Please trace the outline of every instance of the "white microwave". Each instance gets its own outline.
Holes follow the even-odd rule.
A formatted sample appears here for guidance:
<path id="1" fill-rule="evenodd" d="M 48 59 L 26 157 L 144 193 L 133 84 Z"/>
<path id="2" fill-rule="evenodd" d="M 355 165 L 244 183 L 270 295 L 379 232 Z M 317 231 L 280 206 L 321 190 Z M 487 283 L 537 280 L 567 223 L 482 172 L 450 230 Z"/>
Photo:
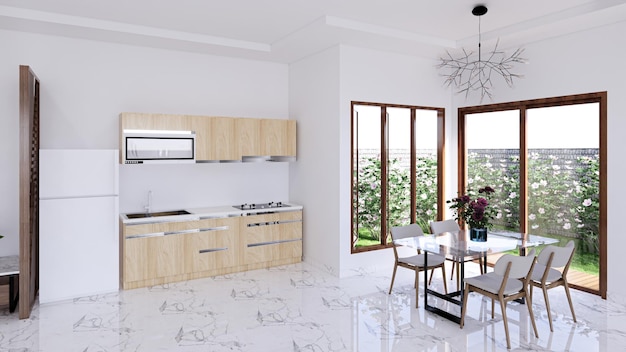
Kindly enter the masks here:
<path id="1" fill-rule="evenodd" d="M 123 164 L 147 164 L 180 163 L 195 163 L 196 151 L 196 137 L 195 132 L 191 131 L 130 130 L 123 130 L 122 154 Z"/>

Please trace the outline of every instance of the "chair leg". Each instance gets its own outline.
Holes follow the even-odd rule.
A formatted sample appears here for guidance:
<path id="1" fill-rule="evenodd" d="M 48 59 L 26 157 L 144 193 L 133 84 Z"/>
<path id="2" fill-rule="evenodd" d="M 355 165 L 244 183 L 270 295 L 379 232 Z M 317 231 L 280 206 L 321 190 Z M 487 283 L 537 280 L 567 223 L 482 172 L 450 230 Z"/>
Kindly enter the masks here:
<path id="1" fill-rule="evenodd" d="M 503 299 L 501 296 L 499 300 L 502 312 L 504 326 L 507 344 L 507 349 L 511 349 L 510 340 L 508 326 L 508 322 L 506 314 L 506 303 Z"/>
<path id="2" fill-rule="evenodd" d="M 570 295 L 569 286 L 566 280 L 564 280 L 564 286 L 567 298 L 568 299 L 571 312 L 572 313 L 573 321 L 576 322 L 576 317 L 574 311 L 572 300 Z"/>
<path id="3" fill-rule="evenodd" d="M 392 276 L 390 288 L 388 294 L 390 294 L 392 290 L 394 282 L 397 269 L 397 265 L 394 265 L 394 268 Z"/>
<path id="4" fill-rule="evenodd" d="M 419 275 L 420 271 L 416 270 L 415 271 L 415 292 L 416 308 L 419 308 Z"/>
<path id="5" fill-rule="evenodd" d="M 535 335 L 538 339 L 538 331 L 536 325 L 535 319 L 532 307 L 532 297 L 531 299 L 530 295 L 526 294 L 526 305 L 528 309 L 530 317 L 531 317 L 531 321 L 535 334 Z"/>
<path id="6" fill-rule="evenodd" d="M 443 263 L 441 266 L 442 274 L 442 276 L 444 288 L 444 291 L 447 295 L 448 293 L 446 278 L 445 271 L 445 266 Z"/>
<path id="7" fill-rule="evenodd" d="M 492 297 L 491 302 L 491 319 L 494 319 L 495 315 L 494 317 L 495 305 L 495 301 Z"/>
<path id="8" fill-rule="evenodd" d="M 469 284 L 466 283 L 463 295 L 463 299 L 461 315 L 460 326 L 461 330 L 464 326 L 464 321 L 466 312 L 468 296 L 470 292 Z"/>
<path id="9" fill-rule="evenodd" d="M 550 331 L 553 332 L 553 325 L 551 315 L 551 310 L 549 302 L 548 294 L 547 289 L 545 285 L 542 285 L 542 288 L 544 296 L 549 323 L 550 327 Z"/>

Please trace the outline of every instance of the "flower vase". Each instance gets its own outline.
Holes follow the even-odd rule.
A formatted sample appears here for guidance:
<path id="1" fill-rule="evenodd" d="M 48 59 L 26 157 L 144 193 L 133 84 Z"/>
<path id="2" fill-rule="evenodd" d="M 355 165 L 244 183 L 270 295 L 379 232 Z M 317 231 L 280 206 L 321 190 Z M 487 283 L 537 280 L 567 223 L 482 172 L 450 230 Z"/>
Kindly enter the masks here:
<path id="1" fill-rule="evenodd" d="M 470 239 L 471 241 L 480 242 L 486 242 L 487 240 L 487 229 L 485 228 L 470 228 Z"/>

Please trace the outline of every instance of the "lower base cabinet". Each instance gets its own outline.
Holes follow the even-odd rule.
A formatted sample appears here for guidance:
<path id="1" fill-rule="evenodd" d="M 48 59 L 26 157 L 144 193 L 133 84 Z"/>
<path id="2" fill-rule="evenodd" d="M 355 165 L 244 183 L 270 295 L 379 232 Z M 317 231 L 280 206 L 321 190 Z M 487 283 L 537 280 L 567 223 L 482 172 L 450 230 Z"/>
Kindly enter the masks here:
<path id="1" fill-rule="evenodd" d="M 208 219 L 199 221 L 199 232 L 186 235 L 184 240 L 185 248 L 184 254 L 185 262 L 185 273 L 190 274 L 210 271 L 219 268 L 223 268 L 234 267 L 238 265 L 237 257 L 238 235 L 238 218 L 224 218 L 222 219 Z"/>
<path id="2" fill-rule="evenodd" d="M 216 218 L 195 220 L 191 221 L 141 224 L 120 224 L 120 269 L 120 284 L 123 289 L 128 289 L 225 274 L 300 262 L 302 258 L 302 210 L 240 217 Z"/>
<path id="3" fill-rule="evenodd" d="M 261 263 L 278 261 L 293 258 L 301 255 L 302 251 L 302 212 L 286 212 L 272 214 L 248 216 L 242 219 L 240 226 L 240 236 L 242 244 L 243 263 L 248 265 Z"/>

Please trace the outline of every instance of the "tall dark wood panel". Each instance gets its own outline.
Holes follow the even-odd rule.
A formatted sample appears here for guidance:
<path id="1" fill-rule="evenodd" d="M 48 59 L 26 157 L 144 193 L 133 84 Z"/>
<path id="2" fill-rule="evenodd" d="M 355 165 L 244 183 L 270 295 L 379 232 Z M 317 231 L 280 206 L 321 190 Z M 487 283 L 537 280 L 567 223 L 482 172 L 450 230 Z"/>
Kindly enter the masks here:
<path id="1" fill-rule="evenodd" d="M 19 102 L 19 139 L 19 173 L 20 245 L 19 314 L 20 319 L 28 318 L 37 295 L 39 286 L 39 186 L 39 149 L 40 85 L 39 80 L 30 67 L 21 65 L 19 69 L 20 83 Z"/>

